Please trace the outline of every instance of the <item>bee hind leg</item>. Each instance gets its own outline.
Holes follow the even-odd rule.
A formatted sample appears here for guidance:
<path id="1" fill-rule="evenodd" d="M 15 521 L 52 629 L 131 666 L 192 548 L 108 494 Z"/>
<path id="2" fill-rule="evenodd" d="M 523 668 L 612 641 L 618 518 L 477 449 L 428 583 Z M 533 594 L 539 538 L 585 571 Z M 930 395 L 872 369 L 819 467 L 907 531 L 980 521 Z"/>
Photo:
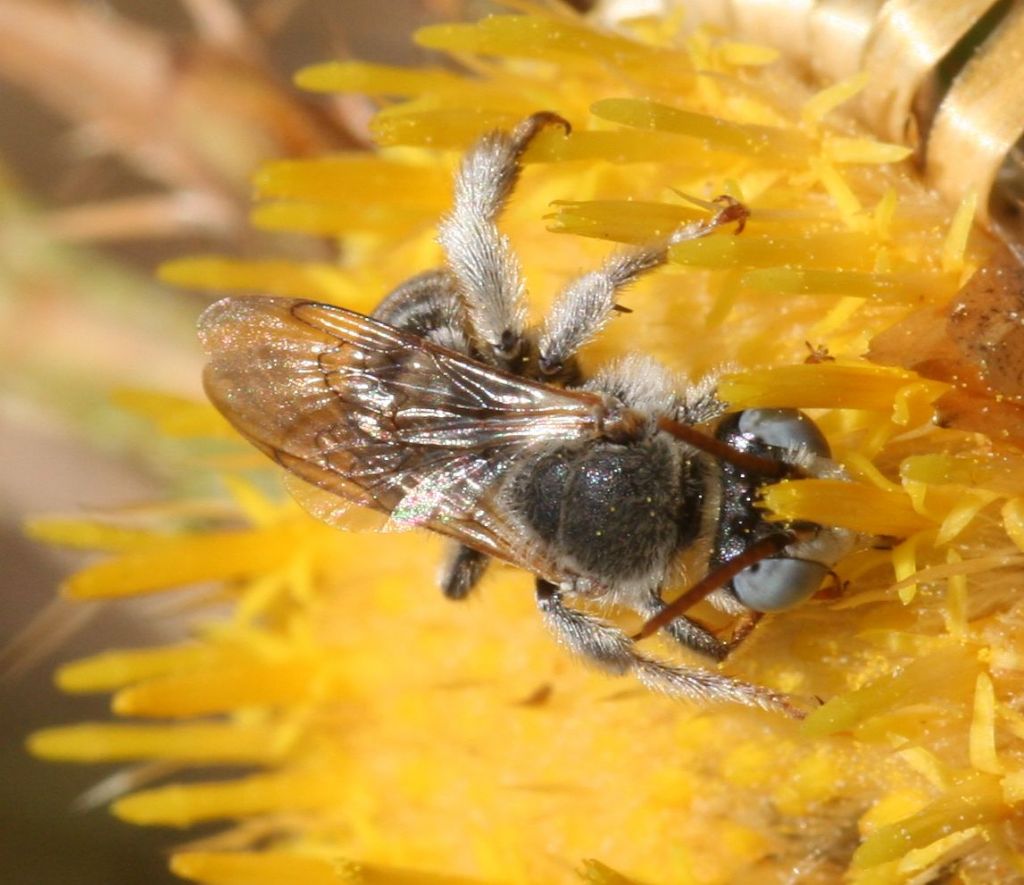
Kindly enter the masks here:
<path id="1" fill-rule="evenodd" d="M 496 223 L 520 176 L 522 155 L 539 132 L 550 125 L 558 125 L 568 131 L 569 124 L 553 112 L 540 112 L 527 118 L 510 132 L 498 130 L 483 135 L 464 157 L 455 179 L 453 208 L 439 226 L 438 239 L 445 252 L 449 269 L 456 279 L 468 314 L 475 344 L 487 360 L 503 368 L 514 368 L 520 358 L 526 322 L 523 281 L 520 266 L 508 240 L 498 229 Z"/>
<path id="2" fill-rule="evenodd" d="M 536 599 L 545 624 L 561 644 L 590 663 L 614 675 L 632 674 L 646 687 L 670 696 L 698 702 L 732 702 L 786 714 L 800 719 L 806 714 L 791 697 L 764 687 L 741 681 L 711 670 L 673 665 L 647 656 L 638 651 L 634 643 L 623 631 L 593 616 L 565 606 L 559 587 L 542 579 L 536 579 Z"/>
<path id="3" fill-rule="evenodd" d="M 452 600 L 462 600 L 470 594 L 478 583 L 490 562 L 490 557 L 472 548 L 459 544 L 453 544 L 440 572 L 439 583 L 445 597 Z"/>

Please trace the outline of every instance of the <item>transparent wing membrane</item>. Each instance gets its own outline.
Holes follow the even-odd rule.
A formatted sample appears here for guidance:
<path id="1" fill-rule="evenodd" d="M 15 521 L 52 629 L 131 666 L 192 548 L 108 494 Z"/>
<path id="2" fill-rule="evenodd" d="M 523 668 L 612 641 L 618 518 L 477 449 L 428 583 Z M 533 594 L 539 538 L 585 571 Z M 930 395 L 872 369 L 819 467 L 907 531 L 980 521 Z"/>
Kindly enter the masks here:
<path id="1" fill-rule="evenodd" d="M 336 307 L 282 298 L 226 298 L 211 306 L 200 320 L 201 338 L 210 357 L 204 379 L 209 396 L 238 430 L 302 482 L 351 503 L 387 514 L 386 528 L 425 527 L 556 580 L 562 575 L 552 562 L 542 561 L 519 527 L 496 506 L 495 496 L 510 468 L 532 447 L 599 437 L 606 408 L 603 396 L 589 392 L 562 390 L 495 369 L 374 320 Z M 307 510 L 330 524 L 348 527 L 355 521 L 349 509 L 293 482 L 292 491 Z"/>

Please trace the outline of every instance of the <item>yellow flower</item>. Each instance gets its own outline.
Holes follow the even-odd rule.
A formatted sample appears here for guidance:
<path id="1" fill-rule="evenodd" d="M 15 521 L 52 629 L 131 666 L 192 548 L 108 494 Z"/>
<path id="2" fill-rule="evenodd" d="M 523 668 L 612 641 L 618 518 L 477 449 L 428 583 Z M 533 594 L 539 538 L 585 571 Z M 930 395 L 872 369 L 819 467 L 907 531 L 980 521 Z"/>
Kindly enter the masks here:
<path id="1" fill-rule="evenodd" d="M 223 832 L 175 851 L 170 864 L 180 876 L 203 883 L 645 882 L 706 883 L 773 881 L 887 883 L 922 881 L 926 871 L 948 864 L 974 881 L 997 881 L 1021 870 L 1014 810 L 1024 795 L 1024 720 L 1014 700 L 1024 666 L 1016 589 L 1024 545 L 1024 463 L 979 435 L 932 424 L 933 404 L 950 386 L 863 358 L 874 336 L 924 306 L 945 304 L 992 247 L 971 225 L 970 201 L 953 213 L 920 187 L 901 161 L 908 152 L 856 131 L 840 107 L 863 85 L 858 77 L 812 96 L 772 66 L 773 53 L 698 31 L 681 41 L 669 23 L 644 20 L 615 35 L 573 17 L 520 4 L 526 13 L 423 29 L 417 41 L 458 59 L 469 74 L 444 68 L 400 69 L 351 62 L 324 64 L 298 74 L 304 88 L 388 96 L 373 125 L 380 151 L 270 164 L 257 178 L 256 226 L 342 238 L 345 257 L 339 264 L 199 257 L 165 265 L 164 280 L 216 291 L 252 289 L 314 298 L 369 312 L 392 285 L 441 261 L 433 236 L 459 153 L 482 132 L 548 108 L 572 121 L 572 137 L 546 131 L 531 147 L 523 180 L 502 223 L 522 259 L 536 312 L 566 278 L 595 265 L 611 244 L 643 242 L 700 213 L 683 195 L 734 194 L 754 208 L 743 236 L 717 236 L 674 247 L 671 266 L 628 291 L 626 316 L 585 354 L 589 367 L 626 350 L 646 351 L 692 379 L 728 365 L 719 390 L 733 406 L 781 405 L 811 409 L 855 481 L 797 480 L 768 488 L 764 503 L 780 516 L 826 522 L 897 540 L 853 554 L 837 567 L 845 592 L 769 619 L 724 668 L 745 679 L 829 700 L 803 724 L 738 707 L 692 708 L 583 668 L 554 647 L 535 614 L 527 574 L 495 568 L 477 598 L 461 606 L 445 602 L 432 584 L 439 545 L 431 536 L 339 533 L 311 520 L 267 482 L 269 468 L 231 435 L 211 407 L 135 392 L 124 400 L 223 473 L 233 507 L 211 512 L 203 501 L 173 505 L 191 528 L 160 532 L 89 520 L 37 522 L 36 536 L 111 554 L 67 580 L 67 595 L 94 600 L 205 584 L 209 610 L 197 616 L 193 641 L 173 646 L 115 651 L 64 666 L 57 678 L 67 692 L 111 692 L 118 721 L 56 727 L 31 737 L 33 753 L 68 761 L 158 761 L 220 773 L 141 789 L 116 800 L 113 813 L 135 824 L 183 827 L 219 821 Z"/>

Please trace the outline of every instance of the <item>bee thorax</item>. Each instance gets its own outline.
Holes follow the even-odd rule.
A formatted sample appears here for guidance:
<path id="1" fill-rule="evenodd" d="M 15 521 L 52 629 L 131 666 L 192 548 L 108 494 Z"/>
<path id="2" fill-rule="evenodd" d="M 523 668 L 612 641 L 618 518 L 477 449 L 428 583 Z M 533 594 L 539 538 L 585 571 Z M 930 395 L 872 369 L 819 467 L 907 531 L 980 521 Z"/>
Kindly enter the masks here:
<path id="1" fill-rule="evenodd" d="M 505 503 L 555 559 L 563 563 L 572 572 L 603 586 L 628 584 L 653 585 L 660 581 L 680 544 L 692 539 L 700 520 L 700 502 L 693 500 L 692 464 L 681 461 L 677 447 L 662 439 L 653 438 L 629 445 L 601 442 L 558 448 L 523 464 L 510 481 Z"/>

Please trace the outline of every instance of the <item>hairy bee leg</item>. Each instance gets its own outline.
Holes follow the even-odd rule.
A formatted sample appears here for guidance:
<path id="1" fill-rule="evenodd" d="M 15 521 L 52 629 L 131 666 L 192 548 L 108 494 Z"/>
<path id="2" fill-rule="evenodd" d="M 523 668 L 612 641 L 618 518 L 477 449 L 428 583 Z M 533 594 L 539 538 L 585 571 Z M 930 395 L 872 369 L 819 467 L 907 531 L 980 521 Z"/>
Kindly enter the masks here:
<path id="1" fill-rule="evenodd" d="M 524 291 L 520 267 L 507 237 L 497 229 L 496 220 L 504 208 L 521 172 L 521 157 L 537 133 L 549 125 L 560 125 L 568 131 L 570 125 L 555 113 L 541 112 L 526 119 L 510 132 L 496 131 L 485 134 L 465 156 L 455 179 L 453 209 L 440 223 L 438 239 L 446 254 L 448 265 L 457 280 L 477 345 L 503 369 L 514 362 L 519 353 L 526 322 Z"/>
<path id="2" fill-rule="evenodd" d="M 623 631 L 592 616 L 564 606 L 559 589 L 552 583 L 537 578 L 536 597 L 538 606 L 547 627 L 561 644 L 590 663 L 614 675 L 632 673 L 646 687 L 673 697 L 706 702 L 726 701 L 783 713 L 801 719 L 805 714 L 790 697 L 763 687 L 737 680 L 709 670 L 676 666 L 642 655 Z"/>
<path id="3" fill-rule="evenodd" d="M 763 617 L 763 612 L 747 611 L 740 615 L 728 639 L 721 639 L 699 621 L 687 615 L 680 615 L 660 628 L 666 634 L 683 647 L 696 652 L 718 662 L 726 660 L 748 637 Z M 655 594 L 647 605 L 639 609 L 638 613 L 648 621 L 667 606 L 659 596 Z"/>
<path id="4" fill-rule="evenodd" d="M 437 268 L 417 275 L 405 281 L 389 293 L 373 311 L 373 318 L 428 339 L 435 343 L 468 355 L 470 351 L 465 313 L 455 277 L 447 269 Z"/>
<path id="5" fill-rule="evenodd" d="M 697 620 L 686 616 L 678 616 L 660 629 L 682 647 L 696 652 L 717 662 L 725 660 L 734 648 L 731 640 L 723 641 Z M 658 614 L 666 604 L 657 596 L 649 605 L 640 610 L 639 614 L 647 620 Z"/>
<path id="6" fill-rule="evenodd" d="M 669 236 L 636 250 L 614 255 L 600 268 L 575 279 L 558 295 L 543 324 L 539 341 L 539 363 L 542 374 L 556 376 L 578 350 L 601 331 L 614 311 L 619 308 L 615 299 L 620 290 L 646 273 L 665 264 L 670 246 L 704 237 L 725 225 L 736 222 L 740 232 L 749 213 L 744 205 L 728 197 L 720 197 L 716 202 L 723 206 L 711 218 L 682 226 Z"/>
<path id="7" fill-rule="evenodd" d="M 451 546 L 451 550 L 442 566 L 439 581 L 444 597 L 453 600 L 460 600 L 466 598 L 480 580 L 490 561 L 490 557 L 472 548 L 460 544 Z"/>

